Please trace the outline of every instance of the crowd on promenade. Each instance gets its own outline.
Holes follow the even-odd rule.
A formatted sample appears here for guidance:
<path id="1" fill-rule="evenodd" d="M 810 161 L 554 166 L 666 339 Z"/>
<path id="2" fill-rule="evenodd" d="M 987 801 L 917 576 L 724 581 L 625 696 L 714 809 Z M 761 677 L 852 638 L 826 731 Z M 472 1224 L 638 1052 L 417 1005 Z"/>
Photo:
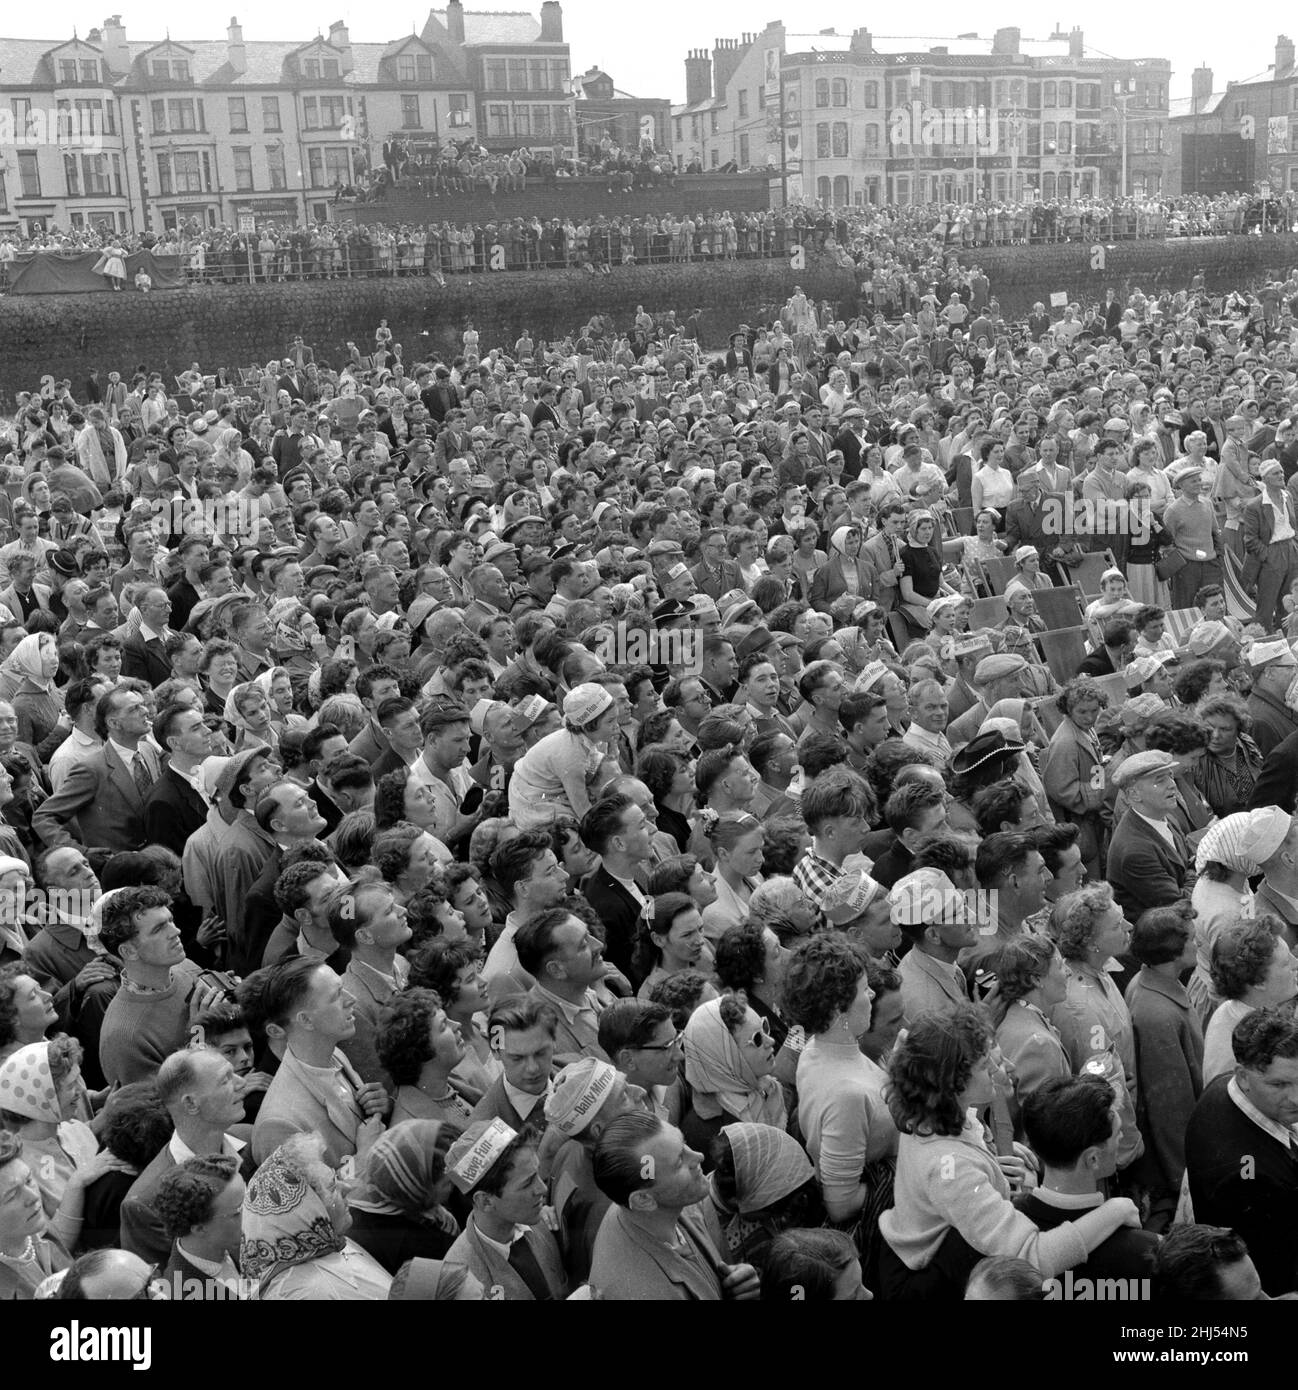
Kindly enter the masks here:
<path id="1" fill-rule="evenodd" d="M 1298 947 L 1298 274 L 1213 297 L 1201 283 L 1004 319 L 991 282 L 918 219 L 860 216 L 816 226 L 874 301 L 849 318 L 795 290 L 712 346 L 669 310 L 593 318 L 560 340 L 489 343 L 465 323 L 456 352 L 409 362 L 386 321 L 344 348 L 294 339 L 257 373 L 115 362 L 62 382 L 38 361 L 1 432 L 0 626 L 0 1297 L 75 1299 L 1044 1300 L 1101 1279 L 1167 1302 L 1297 1297 Z"/>

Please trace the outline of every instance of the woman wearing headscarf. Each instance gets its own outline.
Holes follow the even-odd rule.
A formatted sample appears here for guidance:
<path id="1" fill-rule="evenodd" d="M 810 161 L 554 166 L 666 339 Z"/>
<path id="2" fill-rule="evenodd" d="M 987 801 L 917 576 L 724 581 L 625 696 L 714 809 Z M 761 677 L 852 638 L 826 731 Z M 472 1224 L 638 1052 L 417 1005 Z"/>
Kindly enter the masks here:
<path id="1" fill-rule="evenodd" d="M 768 1026 L 740 995 L 728 994 L 698 1007 L 687 1022 L 683 1037 L 686 1079 L 692 1091 L 691 1106 L 683 1118 L 681 1128 L 689 1145 L 706 1155 L 725 1122 L 737 1120 L 768 1124 L 784 1130 L 787 1118 L 783 1093 L 774 1075 L 775 1045 Z"/>
<path id="2" fill-rule="evenodd" d="M 821 1215 L 814 1170 L 801 1145 L 786 1132 L 764 1123 L 739 1122 L 724 1126 L 712 1149 L 713 1168 L 709 1178 L 711 1211 L 720 1225 L 731 1263 L 752 1263 L 760 1269 L 762 1256 L 774 1237 L 786 1229 L 819 1226 Z"/>
<path id="3" fill-rule="evenodd" d="M 370 1254 L 345 1236 L 352 1218 L 336 1175 L 324 1159 L 324 1142 L 319 1134 L 311 1132 L 293 1136 L 270 1155 L 250 1180 L 245 1198 L 239 1267 L 246 1278 L 258 1280 L 261 1301 L 353 1301 L 386 1299 L 392 1278 Z"/>
<path id="4" fill-rule="evenodd" d="M 29 633 L 0 664 L 0 698 L 6 699 L 13 705 L 18 721 L 18 741 L 36 746 L 43 742 L 54 730 L 64 712 L 63 696 L 53 684 L 60 665 L 57 644 L 52 633 Z"/>
<path id="5" fill-rule="evenodd" d="M 278 757 L 278 733 L 273 725 L 271 715 L 271 699 L 264 686 L 255 681 L 242 683 L 232 688 L 224 704 L 223 718 L 238 731 L 234 750 L 236 754 L 251 746 L 268 745 Z"/>
<path id="6" fill-rule="evenodd" d="M 246 487 L 250 481 L 253 465 L 252 455 L 243 446 L 243 436 L 237 428 L 229 427 L 219 432 L 214 441 L 214 450 L 210 461 L 218 470 L 222 464 L 236 468 L 238 489 Z"/>
<path id="7" fill-rule="evenodd" d="M 19 1048 L 0 1065 L 0 1122 L 23 1141 L 26 1160 L 33 1171 L 44 1208 L 62 1242 L 72 1250 L 78 1237 L 86 1186 L 121 1162 L 111 1155 L 96 1162 L 99 1144 L 88 1122 L 91 1105 L 80 1073 L 81 1044 L 65 1034 Z"/>
<path id="8" fill-rule="evenodd" d="M 861 556 L 862 532 L 859 523 L 839 526 L 830 537 L 829 558 L 816 572 L 811 582 L 808 600 L 813 608 L 820 612 L 831 613 L 833 602 L 843 594 L 852 594 L 864 599 L 873 596 L 873 573 L 869 562 Z"/>
<path id="9" fill-rule="evenodd" d="M 347 1198 L 352 1215 L 350 1237 L 393 1275 L 411 1258 L 443 1258 L 459 1233 L 459 1224 L 444 1204 L 452 1188 L 445 1174 L 445 1159 L 456 1131 L 435 1121 L 418 1119 L 400 1122 L 381 1136 L 369 1151 L 363 1177 Z"/>
<path id="10" fill-rule="evenodd" d="M 1228 815 L 1207 829 L 1195 852 L 1196 881 L 1190 899 L 1195 911 L 1196 965 L 1185 985 L 1190 1001 L 1205 1028 L 1221 1000 L 1212 984 L 1210 968 L 1213 946 L 1221 933 L 1242 919 L 1254 918 L 1257 908 L 1249 880 L 1262 873 L 1266 862 L 1283 847 L 1293 820 L 1290 814 L 1274 806 Z"/>

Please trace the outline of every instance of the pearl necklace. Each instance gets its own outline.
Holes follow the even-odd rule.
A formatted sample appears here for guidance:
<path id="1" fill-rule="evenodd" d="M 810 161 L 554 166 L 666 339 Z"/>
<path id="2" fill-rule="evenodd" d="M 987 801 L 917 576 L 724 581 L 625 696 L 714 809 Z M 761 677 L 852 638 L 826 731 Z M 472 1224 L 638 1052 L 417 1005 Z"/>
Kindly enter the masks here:
<path id="1" fill-rule="evenodd" d="M 20 1263 L 34 1260 L 36 1256 L 36 1249 L 34 1239 L 30 1234 L 21 1253 L 17 1255 L 9 1255 L 0 1250 L 0 1259 L 10 1263 Z"/>

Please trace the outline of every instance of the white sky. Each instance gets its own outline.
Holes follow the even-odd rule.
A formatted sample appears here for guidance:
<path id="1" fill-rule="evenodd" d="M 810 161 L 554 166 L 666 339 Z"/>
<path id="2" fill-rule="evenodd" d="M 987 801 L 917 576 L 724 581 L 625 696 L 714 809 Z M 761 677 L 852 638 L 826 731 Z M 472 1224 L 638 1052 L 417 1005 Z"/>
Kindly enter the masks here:
<path id="1" fill-rule="evenodd" d="M 1072 9 L 1014 2 L 972 6 L 965 0 L 931 0 L 921 8 L 866 12 L 841 0 L 797 0 L 781 12 L 788 32 L 811 35 L 830 27 L 845 35 L 864 23 L 879 35 L 908 33 L 918 28 L 936 40 L 974 31 L 987 38 L 996 28 L 1017 24 L 1025 38 L 1046 38 L 1054 28 L 1082 27 L 1088 47 L 1118 57 L 1168 57 L 1173 64 L 1172 96 L 1189 96 L 1190 71 L 1204 61 L 1214 68 L 1216 87 L 1261 74 L 1273 60 L 1275 37 L 1286 30 L 1298 37 L 1298 19 L 1276 0 L 1258 0 L 1236 24 L 1205 7 L 1134 5 L 1128 0 L 1091 0 Z M 688 50 L 760 29 L 783 10 L 774 0 L 760 6 L 735 0 L 654 0 L 634 6 L 609 0 L 564 0 L 564 24 L 575 73 L 597 64 L 610 73 L 619 88 L 640 95 L 684 101 L 684 57 Z M 386 42 L 423 25 L 428 5 L 359 5 L 341 0 L 280 0 L 269 10 L 232 0 L 224 7 L 176 8 L 159 0 L 65 0 L 57 7 L 6 5 L 0 29 L 7 36 L 62 40 L 75 28 L 82 35 L 120 9 L 129 39 L 161 39 L 168 28 L 177 39 L 221 37 L 231 12 L 241 18 L 245 39 L 305 40 L 338 18 L 347 22 L 353 41 Z M 539 14 L 540 0 L 468 1 L 467 9 L 517 9 Z M 0 86 L 3 81 L 3 54 L 0 50 Z"/>

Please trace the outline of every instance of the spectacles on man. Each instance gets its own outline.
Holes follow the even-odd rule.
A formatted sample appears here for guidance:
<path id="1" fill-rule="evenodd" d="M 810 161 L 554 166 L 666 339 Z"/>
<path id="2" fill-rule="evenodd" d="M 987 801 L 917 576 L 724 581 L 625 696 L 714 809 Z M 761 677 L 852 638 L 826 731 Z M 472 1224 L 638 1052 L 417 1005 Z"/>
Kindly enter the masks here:
<path id="1" fill-rule="evenodd" d="M 683 1035 L 677 1032 L 669 1042 L 661 1044 L 643 1044 L 638 1050 L 649 1051 L 658 1051 L 669 1052 L 683 1047 Z"/>

